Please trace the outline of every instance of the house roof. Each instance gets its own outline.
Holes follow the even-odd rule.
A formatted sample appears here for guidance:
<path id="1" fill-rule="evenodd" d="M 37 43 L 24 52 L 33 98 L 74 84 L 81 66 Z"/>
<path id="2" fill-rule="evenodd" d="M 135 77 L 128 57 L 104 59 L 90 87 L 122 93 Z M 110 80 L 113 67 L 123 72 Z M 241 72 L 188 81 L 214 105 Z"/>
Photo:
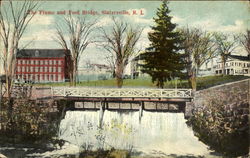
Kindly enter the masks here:
<path id="1" fill-rule="evenodd" d="M 19 58 L 58 58 L 65 57 L 66 53 L 65 55 L 65 50 L 63 49 L 23 49 L 18 51 L 16 57 Z M 68 50 L 67 52 L 69 52 Z"/>
<path id="2" fill-rule="evenodd" d="M 250 61 L 250 55 L 246 56 L 230 55 L 229 56 L 230 58 L 237 59 L 243 61 Z"/>

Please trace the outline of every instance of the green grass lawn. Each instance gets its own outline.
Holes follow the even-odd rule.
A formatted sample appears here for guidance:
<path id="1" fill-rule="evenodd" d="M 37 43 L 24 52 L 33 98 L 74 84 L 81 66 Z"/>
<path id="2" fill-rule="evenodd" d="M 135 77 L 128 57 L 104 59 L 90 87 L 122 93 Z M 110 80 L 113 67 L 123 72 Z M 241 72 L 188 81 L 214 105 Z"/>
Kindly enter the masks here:
<path id="1" fill-rule="evenodd" d="M 226 83 L 245 79 L 250 78 L 250 77 L 244 76 L 208 76 L 204 77 L 201 77 L 197 78 L 197 90 L 202 89 Z M 143 87 L 150 88 L 154 88 L 157 86 L 153 83 L 152 83 L 150 77 L 145 77 L 147 78 L 129 79 L 124 79 L 124 82 L 123 87 L 138 87 L 136 88 Z M 77 83 L 77 86 L 99 87 L 116 87 L 116 81 L 115 79 L 112 79 L 108 80 L 88 81 L 83 81 L 79 83 Z M 190 88 L 190 87 L 187 80 L 179 80 L 175 81 L 169 81 L 165 83 L 165 88 L 175 88 L 177 85 L 177 88 Z M 69 86 L 69 83 L 45 83 L 43 84 L 34 84 L 37 86 Z"/>

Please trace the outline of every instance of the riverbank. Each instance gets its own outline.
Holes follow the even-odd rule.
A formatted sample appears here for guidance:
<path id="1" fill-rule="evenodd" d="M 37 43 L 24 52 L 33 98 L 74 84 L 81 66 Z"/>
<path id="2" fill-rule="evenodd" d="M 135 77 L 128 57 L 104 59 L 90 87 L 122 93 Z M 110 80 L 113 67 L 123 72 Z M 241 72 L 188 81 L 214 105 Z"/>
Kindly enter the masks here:
<path id="1" fill-rule="evenodd" d="M 225 76 L 214 76 L 198 77 L 197 80 L 197 88 L 198 90 L 203 89 L 217 85 L 223 84 L 236 81 L 243 80 L 248 78 L 250 77 L 244 76 L 233 76 L 227 75 Z M 124 83 L 123 86 L 126 87 L 142 87 L 149 88 L 156 87 L 156 85 L 151 82 L 151 78 L 147 77 L 143 78 L 133 79 L 124 79 Z M 109 79 L 111 80 L 106 80 L 88 81 L 84 81 L 77 83 L 77 86 L 97 87 L 116 87 L 116 80 L 114 79 Z M 174 81 L 169 81 L 165 83 L 165 87 L 163 88 L 175 88 L 176 86 L 179 88 L 190 88 L 190 87 L 187 80 L 176 80 L 178 81 L 172 80 Z M 69 86 L 69 83 L 65 82 L 63 83 L 44 83 L 34 84 L 34 86 Z"/>

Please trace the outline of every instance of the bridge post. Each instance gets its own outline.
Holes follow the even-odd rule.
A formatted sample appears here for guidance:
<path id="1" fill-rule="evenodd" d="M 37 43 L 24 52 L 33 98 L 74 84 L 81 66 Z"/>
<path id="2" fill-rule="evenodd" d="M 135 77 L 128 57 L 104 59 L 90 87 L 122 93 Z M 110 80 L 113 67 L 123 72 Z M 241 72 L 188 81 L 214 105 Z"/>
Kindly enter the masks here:
<path id="1" fill-rule="evenodd" d="M 139 111 L 139 121 L 141 121 L 141 117 L 143 116 L 144 102 L 142 101 L 140 102 Z"/>
<path id="2" fill-rule="evenodd" d="M 99 127 L 102 127 L 103 118 L 105 109 L 105 101 L 101 101 L 100 104 L 99 118 Z"/>

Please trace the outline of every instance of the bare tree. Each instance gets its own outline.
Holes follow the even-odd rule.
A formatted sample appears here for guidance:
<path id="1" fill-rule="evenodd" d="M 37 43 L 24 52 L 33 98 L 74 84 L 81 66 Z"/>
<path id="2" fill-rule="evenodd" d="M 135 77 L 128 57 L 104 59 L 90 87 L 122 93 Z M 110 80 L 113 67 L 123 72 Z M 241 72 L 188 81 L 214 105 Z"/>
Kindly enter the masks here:
<path id="1" fill-rule="evenodd" d="M 240 37 L 240 41 L 241 43 L 244 47 L 248 54 L 249 56 L 250 54 L 250 30 L 246 30 L 246 33 L 241 35 Z"/>
<path id="2" fill-rule="evenodd" d="M 203 64 L 208 62 L 216 56 L 216 49 L 215 44 L 212 39 L 213 35 L 207 32 L 202 31 L 201 29 L 195 28 L 190 28 L 186 27 L 186 28 L 179 29 L 182 34 L 184 39 L 183 44 L 185 54 L 186 58 L 186 67 L 190 85 L 191 85 L 192 89 L 196 90 L 196 84 L 197 86 L 196 80 L 198 73 L 198 72 L 200 68 Z"/>
<path id="3" fill-rule="evenodd" d="M 16 1 L 14 2 L 11 0 L 7 0 L 9 1 L 4 1 L 1 3 L 0 10 L 0 36 L 3 47 L 2 54 L 2 59 L 3 63 L 4 73 L 6 76 L 6 91 L 8 98 L 9 96 L 10 98 L 13 85 L 13 82 L 15 70 L 16 54 L 18 50 L 19 42 L 25 31 L 29 23 L 32 19 L 34 15 L 34 14 L 30 15 L 29 12 L 31 10 L 37 9 L 38 5 L 38 2 L 35 2 L 31 0 L 20 1 Z"/>
<path id="4" fill-rule="evenodd" d="M 113 22 L 114 22 L 113 26 L 109 31 L 102 28 L 101 29 L 102 36 L 101 37 L 102 47 L 109 52 L 114 55 L 115 59 L 115 71 L 116 83 L 119 88 L 121 88 L 123 84 L 123 76 L 124 70 L 129 61 L 129 60 L 136 52 L 136 45 L 138 42 L 140 38 L 143 29 L 139 28 L 134 28 L 126 23 L 125 22 L 119 21 L 113 18 Z"/>
<path id="5" fill-rule="evenodd" d="M 222 68 L 223 75 L 225 75 L 226 74 L 225 69 L 225 64 L 230 54 L 233 53 L 236 47 L 238 46 L 237 43 L 238 40 L 236 39 L 239 37 L 233 36 L 231 40 L 230 39 L 231 37 L 229 35 L 221 33 L 214 33 L 215 40 L 217 48 L 217 50 L 220 56 L 221 56 Z"/>
<path id="6" fill-rule="evenodd" d="M 75 18 L 71 16 L 67 16 L 69 17 L 65 17 L 63 21 L 64 25 L 59 26 L 59 23 L 57 23 L 56 30 L 56 35 L 55 39 L 61 46 L 61 47 L 67 51 L 70 50 L 70 57 L 72 65 L 70 69 L 70 79 L 71 85 L 76 86 L 76 82 L 78 66 L 81 57 L 84 51 L 87 47 L 90 44 L 94 42 L 93 38 L 91 35 L 95 28 L 96 21 L 88 21 L 84 18 L 80 17 Z M 68 41 L 67 36 L 69 36 L 69 40 Z"/>

